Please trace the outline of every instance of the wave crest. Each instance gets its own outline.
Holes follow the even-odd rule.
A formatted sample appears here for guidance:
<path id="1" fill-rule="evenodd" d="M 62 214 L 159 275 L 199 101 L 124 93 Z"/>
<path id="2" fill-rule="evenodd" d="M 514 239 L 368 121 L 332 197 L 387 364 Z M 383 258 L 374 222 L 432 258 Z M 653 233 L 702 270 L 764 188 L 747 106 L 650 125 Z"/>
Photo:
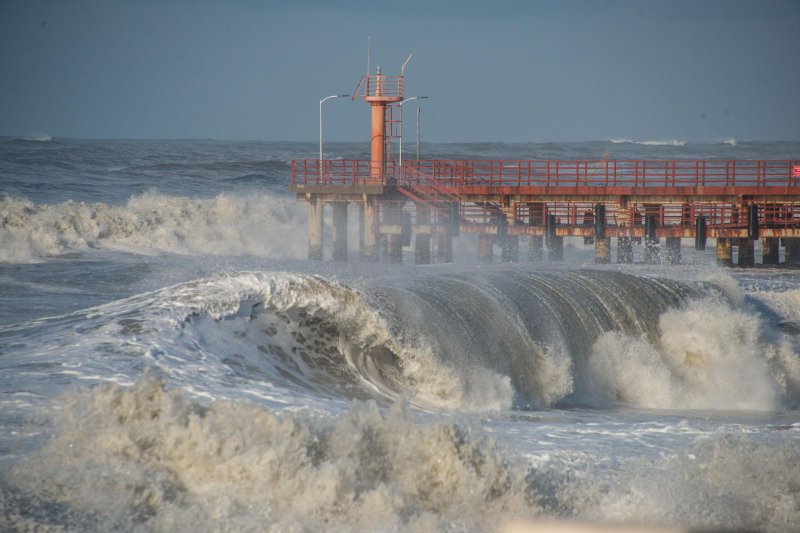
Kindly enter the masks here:
<path id="1" fill-rule="evenodd" d="M 23 263 L 87 248 L 104 248 L 146 254 L 157 253 L 251 255 L 275 258 L 302 257 L 305 250 L 303 237 L 306 222 L 296 201 L 288 198 L 277 198 L 267 194 L 242 196 L 221 194 L 213 198 L 203 199 L 169 196 L 153 192 L 131 197 L 125 206 L 68 201 L 57 204 L 35 204 L 26 200 L 7 198 L 0 200 L 0 262 Z"/>

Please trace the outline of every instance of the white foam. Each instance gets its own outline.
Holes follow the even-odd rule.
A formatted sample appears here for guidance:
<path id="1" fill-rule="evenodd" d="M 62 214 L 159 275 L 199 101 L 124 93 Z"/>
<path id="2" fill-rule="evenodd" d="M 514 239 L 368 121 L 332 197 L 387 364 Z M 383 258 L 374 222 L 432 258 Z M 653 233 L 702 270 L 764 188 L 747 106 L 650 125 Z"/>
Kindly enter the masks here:
<path id="1" fill-rule="evenodd" d="M 684 146 L 688 143 L 683 140 L 676 139 L 660 140 L 649 140 L 641 141 L 622 138 L 617 139 L 610 139 L 610 142 L 617 144 L 636 144 L 648 146 L 673 146 L 677 147 Z"/>
<path id="2" fill-rule="evenodd" d="M 416 424 L 401 402 L 388 413 L 379 412 L 374 403 L 356 404 L 348 415 L 316 418 L 303 414 L 278 415 L 251 404 L 217 400 L 202 408 L 177 391 L 168 392 L 161 383 L 148 375 L 128 390 L 108 385 L 66 396 L 56 414 L 57 432 L 45 449 L 14 469 L 11 479 L 17 488 L 36 497 L 37 502 L 55 501 L 70 507 L 72 517 L 90 516 L 109 529 L 192 530 L 222 529 L 283 531 L 287 529 L 436 530 L 456 523 L 488 530 L 501 515 L 533 516 L 534 511 L 525 500 L 523 472 L 508 469 L 503 456 L 485 439 L 451 423 Z M 38 518 L 47 524 L 47 514 L 40 511 Z"/>
<path id="3" fill-rule="evenodd" d="M 773 341 L 762 337 L 762 326 L 757 315 L 734 309 L 717 297 L 692 302 L 684 309 L 667 311 L 659 320 L 660 340 L 656 347 L 641 338 L 633 338 L 617 332 L 604 333 L 595 343 L 588 364 L 589 381 L 586 390 L 589 400 L 603 404 L 619 400 L 643 407 L 736 410 L 759 410 L 770 411 L 797 403 L 800 357 L 784 339 Z"/>
<path id="4" fill-rule="evenodd" d="M 57 204 L 35 204 L 26 200 L 7 198 L 0 200 L 0 262 L 23 263 L 76 250 L 97 247 L 146 254 L 164 253 L 196 254 L 252 255 L 273 258 L 302 257 L 305 252 L 306 217 L 302 213 L 302 206 L 292 199 L 263 194 L 235 195 L 220 194 L 213 198 L 203 199 L 169 196 L 153 192 L 131 197 L 125 206 L 67 201 Z"/>

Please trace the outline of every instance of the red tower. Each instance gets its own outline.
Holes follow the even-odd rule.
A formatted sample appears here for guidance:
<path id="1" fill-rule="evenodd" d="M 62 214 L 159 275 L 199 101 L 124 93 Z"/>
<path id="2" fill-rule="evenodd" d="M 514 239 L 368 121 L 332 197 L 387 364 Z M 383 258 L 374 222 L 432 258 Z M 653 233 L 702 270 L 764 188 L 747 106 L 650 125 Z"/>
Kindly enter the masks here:
<path id="1" fill-rule="evenodd" d="M 391 76 L 383 75 L 379 65 L 374 75 L 367 73 L 362 78 L 353 97 L 360 96 L 371 105 L 371 148 L 370 175 L 373 179 L 383 181 L 387 173 L 386 162 L 389 158 L 389 144 L 391 137 L 391 104 L 402 101 L 404 97 L 404 76 Z"/>

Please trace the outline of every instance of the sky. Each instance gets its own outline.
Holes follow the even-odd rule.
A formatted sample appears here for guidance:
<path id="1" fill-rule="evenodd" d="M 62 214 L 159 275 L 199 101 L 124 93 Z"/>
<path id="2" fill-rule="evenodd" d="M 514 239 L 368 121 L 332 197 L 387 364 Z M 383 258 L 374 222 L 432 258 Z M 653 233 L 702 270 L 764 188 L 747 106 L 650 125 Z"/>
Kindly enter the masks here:
<path id="1" fill-rule="evenodd" d="M 406 70 L 406 96 L 429 96 L 427 100 L 405 104 L 407 134 L 419 103 L 423 140 L 435 142 L 536 142 L 622 139 L 715 142 L 722 140 L 800 140 L 800 0 L 495 0 L 317 1 L 291 0 L 0 0 L 0 136 L 46 135 L 75 138 L 204 138 L 240 140 L 317 141 L 319 132 L 319 99 L 327 95 L 352 93 L 367 67 L 367 42 L 371 40 L 371 66 L 381 65 L 385 74 L 398 74 L 405 57 L 414 54 Z M 364 101 L 341 98 L 324 103 L 325 140 L 369 141 L 369 107 Z"/>

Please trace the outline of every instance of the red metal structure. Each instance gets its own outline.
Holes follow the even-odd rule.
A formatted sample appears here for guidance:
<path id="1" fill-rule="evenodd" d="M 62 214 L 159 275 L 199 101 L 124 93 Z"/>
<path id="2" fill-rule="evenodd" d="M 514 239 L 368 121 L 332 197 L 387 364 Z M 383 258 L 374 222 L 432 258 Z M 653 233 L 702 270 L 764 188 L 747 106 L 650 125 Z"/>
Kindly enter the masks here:
<path id="1" fill-rule="evenodd" d="M 480 251 L 490 259 L 493 243 L 513 251 L 518 235 L 531 235 L 531 248 L 542 245 L 536 238 L 547 236 L 548 249 L 558 250 L 561 237 L 574 236 L 596 241 L 598 260 L 606 263 L 610 237 L 620 238 L 618 247 L 627 250 L 631 239 L 645 239 L 652 249 L 666 237 L 668 252 L 680 260 L 680 238 L 696 238 L 698 248 L 704 246 L 706 236 L 717 239 L 718 259 L 729 264 L 732 244 L 739 247 L 740 264 L 747 264 L 755 239 L 764 239 L 764 262 L 778 262 L 776 238 L 784 239 L 787 260 L 800 262 L 800 164 L 799 160 L 417 160 L 398 165 L 391 159 L 390 142 L 398 125 L 393 119 L 393 108 L 404 99 L 404 76 L 384 76 L 378 67 L 377 73 L 363 75 L 354 94 L 371 105 L 371 160 L 293 160 L 290 189 L 311 205 L 315 228 L 311 245 L 322 253 L 320 208 L 327 203 L 334 204 L 334 256 L 346 259 L 346 241 L 337 245 L 336 236 L 346 234 L 347 203 L 360 205 L 362 256 L 377 260 L 380 236 L 388 236 L 388 255 L 396 260 L 402 257 L 402 246 L 409 244 L 411 235 L 417 235 L 417 262 L 429 262 L 432 235 L 440 257 L 448 258 L 451 237 L 461 232 L 481 235 Z M 628 260 L 626 250 L 620 260 Z"/>

